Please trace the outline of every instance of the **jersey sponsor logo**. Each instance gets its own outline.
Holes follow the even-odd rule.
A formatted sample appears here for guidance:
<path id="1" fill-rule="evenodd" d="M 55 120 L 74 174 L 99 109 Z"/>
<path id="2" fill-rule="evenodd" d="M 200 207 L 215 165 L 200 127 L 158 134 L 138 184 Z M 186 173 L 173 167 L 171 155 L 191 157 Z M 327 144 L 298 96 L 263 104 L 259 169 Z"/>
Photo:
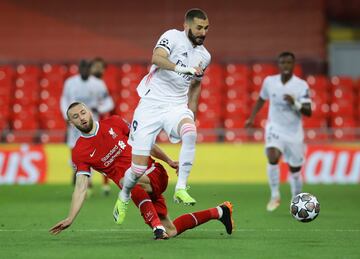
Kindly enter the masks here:
<path id="1" fill-rule="evenodd" d="M 114 132 L 113 128 L 110 128 L 109 132 L 108 130 L 109 133 L 112 137 L 114 140 L 118 135 Z"/>
<path id="2" fill-rule="evenodd" d="M 116 157 L 118 157 L 126 147 L 126 145 L 121 139 L 102 159 L 101 157 L 101 160 L 104 164 L 105 167 L 107 167 L 113 163 Z"/>
<path id="3" fill-rule="evenodd" d="M 93 157 L 96 151 L 96 148 L 90 155 L 90 157 Z"/>
<path id="4" fill-rule="evenodd" d="M 47 163 L 47 159 L 46 155 L 42 146 L 35 146 L 21 145 L 23 146 L 7 148 L 0 147 L 0 184 L 25 184 L 44 183 L 46 179 Z"/>

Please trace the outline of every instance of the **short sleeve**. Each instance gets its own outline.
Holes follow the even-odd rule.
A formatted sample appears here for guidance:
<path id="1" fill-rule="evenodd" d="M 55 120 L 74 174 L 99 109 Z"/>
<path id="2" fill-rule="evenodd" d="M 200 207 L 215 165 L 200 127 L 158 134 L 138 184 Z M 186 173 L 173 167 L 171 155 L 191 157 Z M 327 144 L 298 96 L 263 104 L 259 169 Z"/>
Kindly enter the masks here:
<path id="1" fill-rule="evenodd" d="M 269 98 L 269 94 L 268 89 L 269 81 L 267 76 L 263 82 L 262 87 L 260 91 L 260 95 L 259 93 L 260 98 L 264 100 L 268 100 Z"/>
<path id="2" fill-rule="evenodd" d="M 162 48 L 164 49 L 170 54 L 174 48 L 176 43 L 176 38 L 174 34 L 174 30 L 169 30 L 162 34 L 157 43 L 154 49 L 158 48 Z"/>
<path id="3" fill-rule="evenodd" d="M 83 161 L 80 160 L 78 154 L 74 152 L 72 152 L 72 160 L 73 172 L 77 175 L 84 175 L 91 176 L 91 170 L 90 166 Z"/>
<path id="4" fill-rule="evenodd" d="M 302 90 L 300 94 L 298 102 L 299 101 L 301 103 L 311 103 L 310 93 L 308 84 L 305 81 L 304 84 L 302 88 Z"/>

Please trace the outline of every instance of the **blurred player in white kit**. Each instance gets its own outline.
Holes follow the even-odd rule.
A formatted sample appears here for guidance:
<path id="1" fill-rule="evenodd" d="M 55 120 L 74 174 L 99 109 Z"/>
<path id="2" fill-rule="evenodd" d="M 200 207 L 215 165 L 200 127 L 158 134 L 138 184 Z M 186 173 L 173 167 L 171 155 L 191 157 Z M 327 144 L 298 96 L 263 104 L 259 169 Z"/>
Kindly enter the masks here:
<path id="1" fill-rule="evenodd" d="M 267 170 L 271 196 L 266 208 L 269 211 L 273 211 L 280 205 L 279 178 L 279 161 L 282 155 L 284 156 L 284 161 L 288 164 L 290 173 L 289 178 L 292 196 L 302 192 L 302 187 L 301 168 L 304 162 L 305 145 L 304 144 L 304 135 L 302 121 L 302 115 L 310 117 L 312 113 L 311 106 L 311 100 L 309 94 L 309 87 L 306 82 L 293 74 L 295 63 L 295 55 L 290 52 L 283 52 L 278 57 L 278 63 L 280 74 L 265 77 L 259 97 L 255 105 L 249 118 L 245 123 L 245 127 L 252 127 L 257 112 L 263 107 L 266 100 L 270 101 L 268 118 L 265 133 L 265 150 L 268 161 Z"/>

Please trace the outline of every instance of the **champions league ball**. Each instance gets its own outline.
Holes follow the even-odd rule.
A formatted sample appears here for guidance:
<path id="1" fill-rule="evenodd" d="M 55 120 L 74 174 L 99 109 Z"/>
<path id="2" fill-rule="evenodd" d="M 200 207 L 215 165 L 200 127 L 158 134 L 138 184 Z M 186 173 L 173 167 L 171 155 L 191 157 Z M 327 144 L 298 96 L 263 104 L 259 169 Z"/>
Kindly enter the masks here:
<path id="1" fill-rule="evenodd" d="M 297 220 L 303 222 L 308 222 L 312 221 L 319 215 L 320 209 L 320 204 L 315 196 L 309 193 L 300 193 L 293 198 L 290 205 L 290 212 L 293 217 Z"/>

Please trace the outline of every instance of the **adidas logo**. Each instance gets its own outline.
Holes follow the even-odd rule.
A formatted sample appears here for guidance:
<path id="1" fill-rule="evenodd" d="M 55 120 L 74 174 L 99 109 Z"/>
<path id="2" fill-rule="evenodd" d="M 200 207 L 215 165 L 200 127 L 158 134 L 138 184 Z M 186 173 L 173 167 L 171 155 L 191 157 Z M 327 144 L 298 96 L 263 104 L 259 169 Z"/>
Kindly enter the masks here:
<path id="1" fill-rule="evenodd" d="M 187 52 L 185 52 L 181 54 L 183 56 L 187 58 L 188 56 Z"/>

